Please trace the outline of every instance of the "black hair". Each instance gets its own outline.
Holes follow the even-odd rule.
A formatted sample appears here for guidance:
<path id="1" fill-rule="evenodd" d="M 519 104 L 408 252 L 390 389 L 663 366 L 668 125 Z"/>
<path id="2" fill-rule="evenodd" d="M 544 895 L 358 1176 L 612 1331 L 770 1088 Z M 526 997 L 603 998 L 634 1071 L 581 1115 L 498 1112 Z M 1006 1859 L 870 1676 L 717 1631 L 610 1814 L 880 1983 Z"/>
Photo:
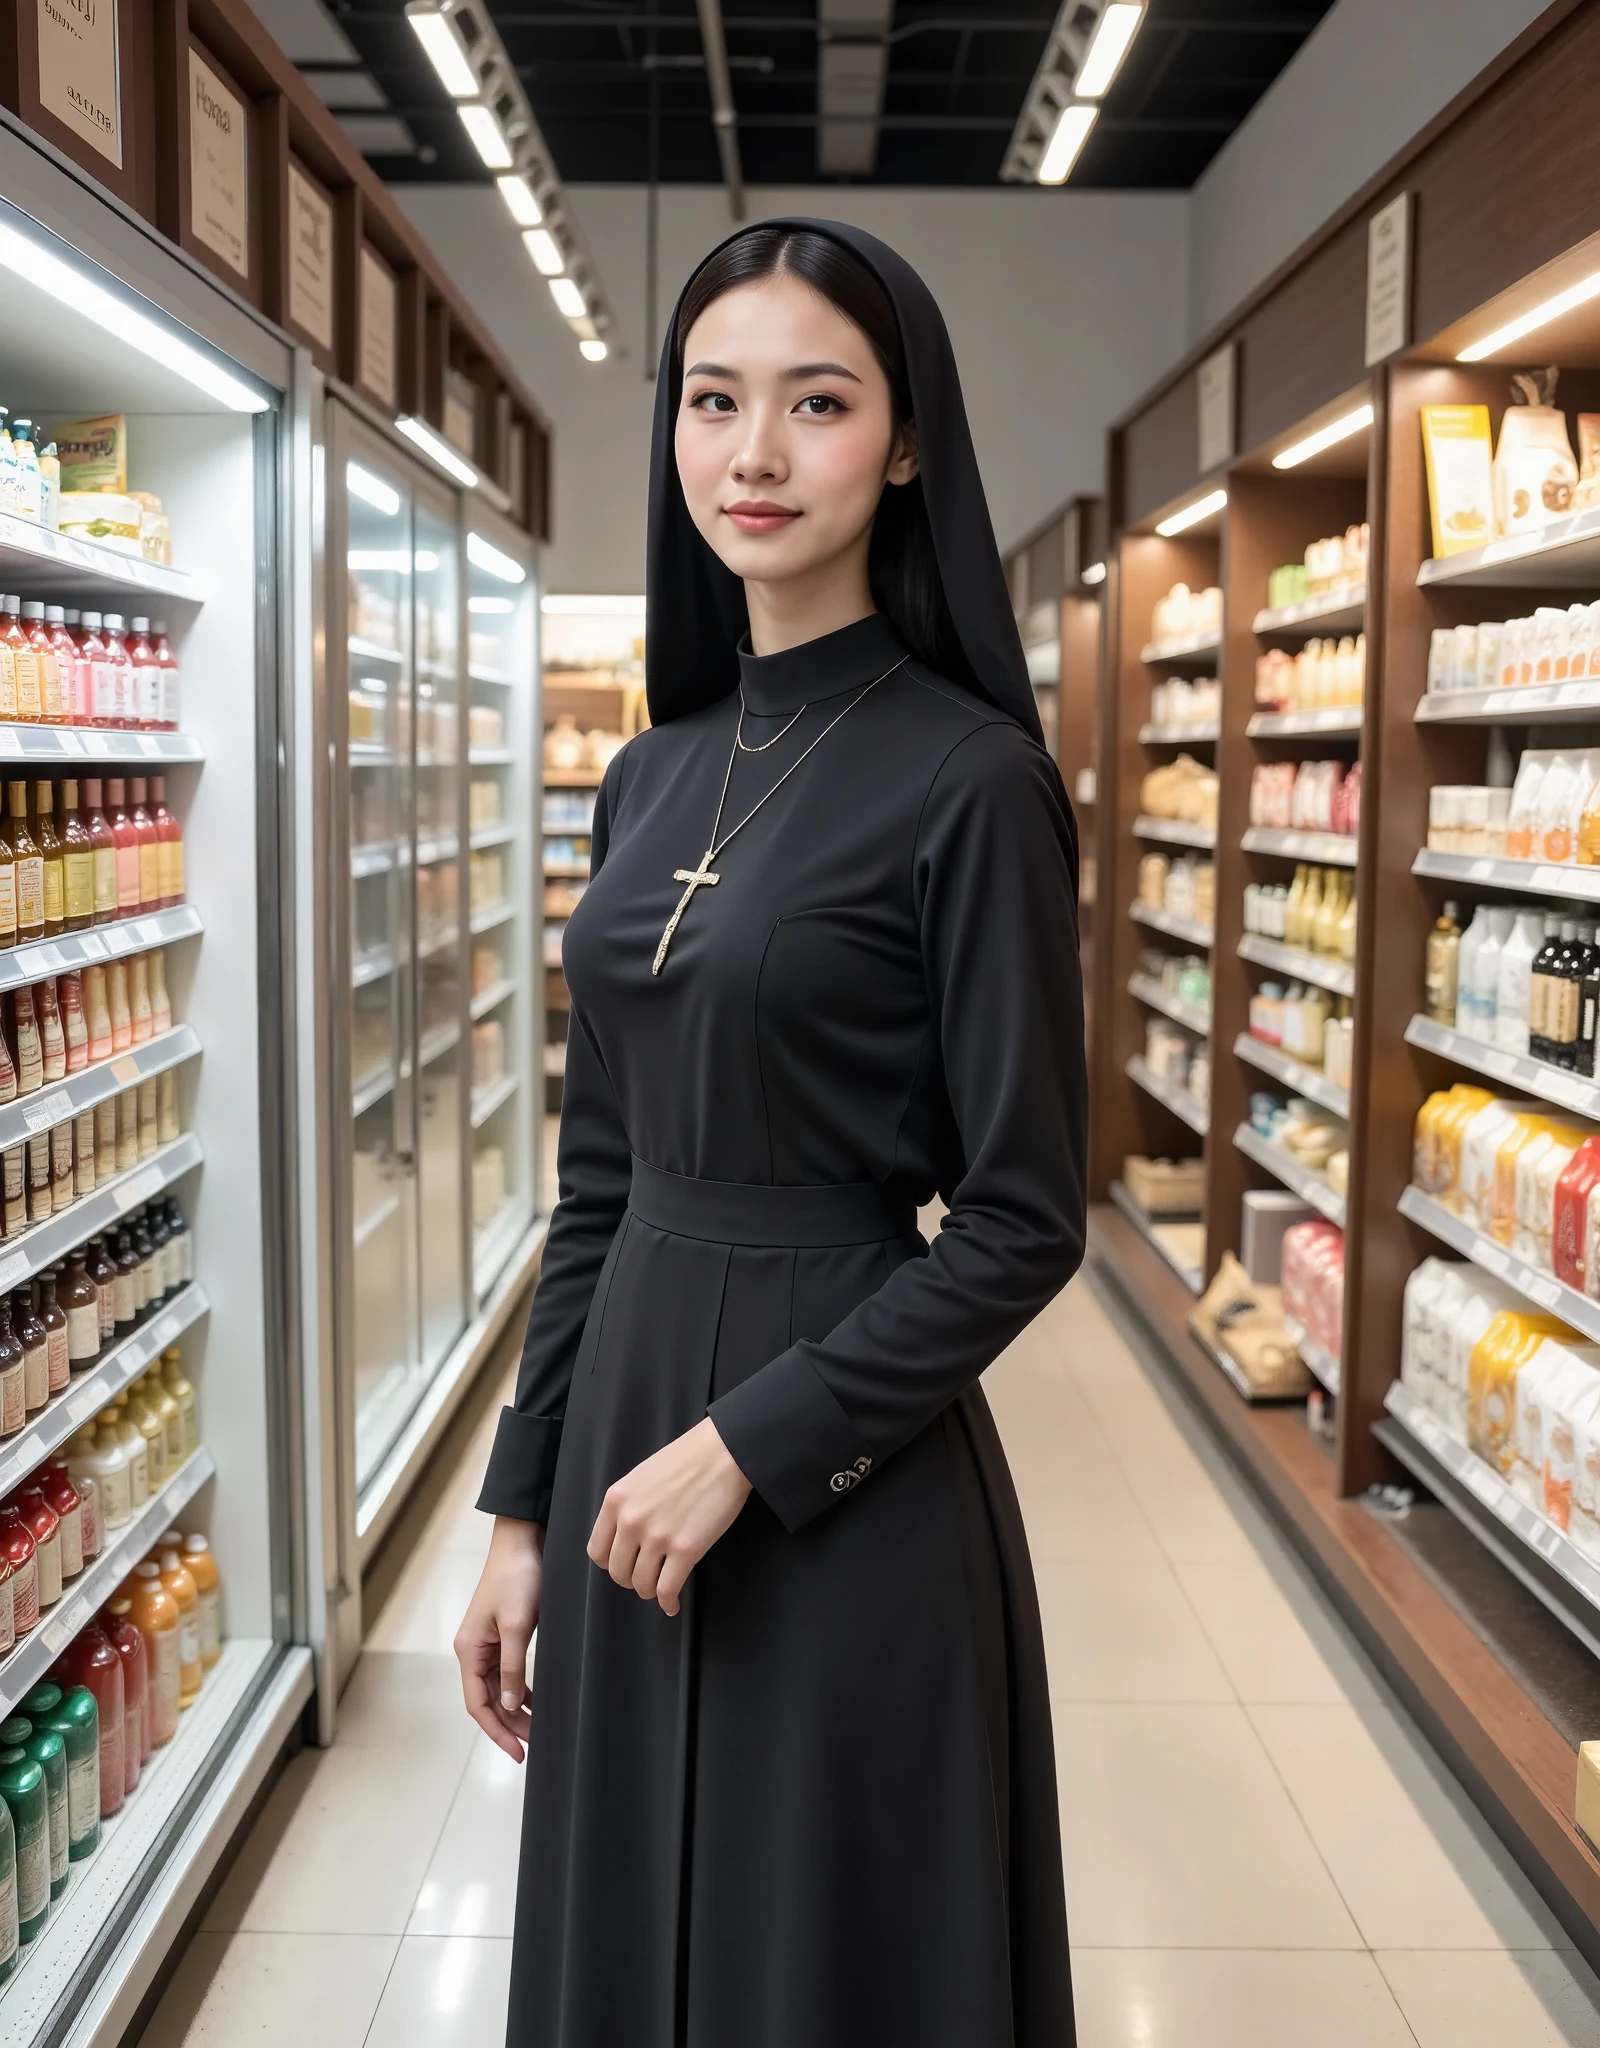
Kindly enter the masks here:
<path id="1" fill-rule="evenodd" d="M 896 420 L 908 424 L 914 417 L 903 340 L 890 296 L 871 268 L 844 244 L 812 231 L 756 225 L 725 244 L 695 274 L 684 291 L 677 314 L 676 339 L 681 358 L 690 329 L 709 305 L 729 290 L 778 275 L 795 275 L 820 294 L 865 335 L 888 379 Z M 943 587 L 920 473 L 904 485 L 886 484 L 875 517 L 869 551 L 869 586 L 876 605 L 910 655 L 954 681 L 970 682 L 972 675 Z"/>

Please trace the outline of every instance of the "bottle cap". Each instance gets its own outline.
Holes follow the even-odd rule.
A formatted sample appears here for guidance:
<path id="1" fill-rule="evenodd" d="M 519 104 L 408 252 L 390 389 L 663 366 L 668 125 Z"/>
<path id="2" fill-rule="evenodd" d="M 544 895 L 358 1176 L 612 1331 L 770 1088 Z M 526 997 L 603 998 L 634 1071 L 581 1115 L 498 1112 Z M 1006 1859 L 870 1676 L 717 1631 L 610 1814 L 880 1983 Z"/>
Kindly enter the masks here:
<path id="1" fill-rule="evenodd" d="M 45 617 L 48 622 L 54 624 L 64 624 L 66 617 L 65 609 L 58 605 L 46 605 L 45 610 Z"/>
<path id="2" fill-rule="evenodd" d="M 109 613 L 103 614 L 103 622 L 107 628 L 120 633 L 124 628 L 124 615 Z"/>
<path id="3" fill-rule="evenodd" d="M 151 625 L 148 618 L 137 616 L 133 616 L 130 621 L 131 629 L 137 634 L 147 634 Z"/>
<path id="4" fill-rule="evenodd" d="M 25 618 L 43 620 L 45 612 L 45 608 L 42 601 L 29 600 L 22 605 L 22 614 Z"/>
<path id="5" fill-rule="evenodd" d="M 81 615 L 81 622 L 84 628 L 89 631 L 97 631 L 102 623 L 102 615 L 99 611 L 91 610 L 84 610 Z"/>

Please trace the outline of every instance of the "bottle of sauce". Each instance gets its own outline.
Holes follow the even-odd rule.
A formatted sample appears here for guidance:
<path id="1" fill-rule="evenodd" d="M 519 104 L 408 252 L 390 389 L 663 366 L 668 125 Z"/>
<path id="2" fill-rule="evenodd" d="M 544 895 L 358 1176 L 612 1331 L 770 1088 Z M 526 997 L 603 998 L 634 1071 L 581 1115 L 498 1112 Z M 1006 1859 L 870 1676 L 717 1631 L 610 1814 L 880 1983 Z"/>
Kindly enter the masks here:
<path id="1" fill-rule="evenodd" d="M 101 1620 L 93 1620 L 82 1630 L 60 1665 L 74 1688 L 88 1692 L 96 1710 L 100 1819 L 109 1819 L 120 1810 L 125 1794 L 126 1776 L 124 1754 L 125 1704 L 122 1661 Z"/>
<path id="2" fill-rule="evenodd" d="M 30 1224 L 47 1220 L 53 1213 L 50 1139 L 47 1132 L 30 1137 L 27 1143 L 27 1169 L 28 1215 Z"/>
<path id="3" fill-rule="evenodd" d="M 27 1417 L 25 1364 L 23 1348 L 13 1329 L 9 1297 L 0 1296 L 0 1437 L 10 1437 L 25 1427 Z"/>
<path id="4" fill-rule="evenodd" d="M 0 948 L 14 947 L 17 942 L 15 856 L 7 819 L 0 813 Z"/>
<path id="5" fill-rule="evenodd" d="M 13 1975 L 21 1959 L 21 1939 L 17 1890 L 16 1843 L 9 1807 L 0 1799 L 0 1985 Z"/>
<path id="6" fill-rule="evenodd" d="M 137 1088 L 130 1088 L 116 1098 L 116 1164 L 118 1172 L 129 1170 L 138 1163 L 138 1135 Z"/>
<path id="7" fill-rule="evenodd" d="M 160 1566 L 148 1558 L 136 1567 L 129 1585 L 132 1603 L 131 1618 L 145 1641 L 149 1686 L 152 1743 L 161 1748 L 176 1732 L 179 1718 L 181 1651 L 180 1616 L 176 1601 L 162 1582 Z"/>
<path id="8" fill-rule="evenodd" d="M 19 1642 L 38 1625 L 40 1610 L 37 1562 L 34 1540 L 14 1500 L 0 1503 L 0 1547 L 11 1566 L 15 1639 Z"/>
<path id="9" fill-rule="evenodd" d="M 137 1514 L 149 1499 L 149 1479 L 145 1440 L 143 1434 L 128 1412 L 125 1396 L 120 1395 L 104 1410 L 106 1419 L 125 1455 L 129 1480 L 129 1494 L 132 1513 Z"/>
<path id="10" fill-rule="evenodd" d="M 90 836 L 79 809 L 79 784 L 74 778 L 65 778 L 62 787 L 63 816 L 60 837 L 62 861 L 64 928 L 73 931 L 88 929 L 94 920 L 94 891 L 93 848 Z"/>
<path id="11" fill-rule="evenodd" d="M 114 725 L 115 693 L 115 671 L 111 665 L 109 649 L 103 634 L 103 616 L 99 611 L 85 610 L 82 616 L 82 632 L 80 640 L 80 657 L 89 672 L 89 714 L 84 722 L 98 728 L 108 728 Z"/>
<path id="12" fill-rule="evenodd" d="M 45 619 L 45 607 L 42 602 L 29 601 L 23 605 L 23 629 L 35 658 L 40 700 L 40 721 L 47 724 L 60 725 L 67 722 L 63 712 L 62 683 L 56 650 Z"/>
<path id="13" fill-rule="evenodd" d="M 128 1227 L 138 1261 L 137 1290 L 142 1311 L 159 1303 L 162 1292 L 156 1264 L 155 1245 L 149 1231 L 145 1212 L 136 1212 Z"/>
<path id="14" fill-rule="evenodd" d="M 26 1412 L 30 1416 L 40 1411 L 49 1400 L 48 1332 L 34 1311 L 29 1290 L 25 1286 L 11 1296 L 12 1327 L 23 1348 L 25 1400 Z"/>
<path id="15" fill-rule="evenodd" d="M 135 722 L 142 731 L 159 729 L 161 714 L 162 667 L 151 641 L 149 619 L 135 616 L 130 621 L 132 638 L 128 648 L 136 694 Z"/>
<path id="16" fill-rule="evenodd" d="M 180 671 L 178 662 L 169 640 L 167 622 L 155 620 L 152 627 L 154 649 L 162 672 L 160 729 L 176 732 L 179 728 L 180 708 Z"/>
<path id="17" fill-rule="evenodd" d="M 199 1604 L 199 1622 L 202 1666 L 206 1669 L 214 1667 L 221 1657 L 222 1641 L 220 1579 L 214 1555 L 205 1536 L 198 1532 L 191 1532 L 182 1538 L 185 1561 L 196 1586 Z"/>
<path id="18" fill-rule="evenodd" d="M 156 826 L 159 842 L 159 885 L 161 907 L 173 907 L 185 901 L 184 841 L 181 824 L 165 802 L 165 777 L 159 775 L 150 778 L 151 813 Z"/>
<path id="19" fill-rule="evenodd" d="M 136 1320 L 138 1312 L 138 1296 L 137 1292 L 139 1263 L 129 1231 L 124 1228 L 117 1232 L 113 1247 L 116 1270 L 115 1296 L 117 1329 L 119 1336 L 126 1334 Z"/>
<path id="20" fill-rule="evenodd" d="M 158 1147 L 157 1081 L 152 1078 L 140 1082 L 135 1091 L 137 1106 L 137 1157 L 141 1161 L 151 1156 Z"/>
<path id="21" fill-rule="evenodd" d="M 66 1055 L 66 1072 L 71 1075 L 84 1071 L 90 1063 L 88 1030 L 83 1001 L 82 972 L 73 969 L 59 977 L 57 985 Z"/>
<path id="22" fill-rule="evenodd" d="M 132 1599 L 129 1587 L 125 1582 L 105 1605 L 100 1623 L 122 1661 L 124 1712 L 123 1760 L 125 1793 L 136 1791 L 144 1767 L 152 1753 L 148 1660 L 144 1640 L 132 1618 Z"/>
<path id="23" fill-rule="evenodd" d="M 82 1197 L 93 1193 L 97 1187 L 95 1118 L 93 1110 L 85 1110 L 74 1121 L 75 1176 L 78 1195 Z"/>
<path id="24" fill-rule="evenodd" d="M 17 1908 L 20 1937 L 24 1945 L 38 1938 L 47 1925 L 50 1903 L 50 1851 L 46 1794 L 42 1770 L 19 1749 L 9 1749 L 0 1754 L 0 1796 L 8 1810 L 15 1843 Z"/>
<path id="25" fill-rule="evenodd" d="M 14 859 L 18 943 L 29 943 L 44 938 L 44 881 L 42 856 L 28 825 L 26 781 L 17 780 L 9 783 L 9 805 L 12 824 L 10 836 Z"/>
<path id="26" fill-rule="evenodd" d="M 92 923 L 99 925 L 114 921 L 118 914 L 118 887 L 117 846 L 114 833 L 102 807 L 103 785 L 98 777 L 89 777 L 83 782 L 84 826 L 90 842 L 92 889 Z"/>
<path id="27" fill-rule="evenodd" d="M 130 792 L 131 804 L 130 816 L 136 836 L 139 852 L 140 909 L 147 912 L 161 907 L 161 859 L 159 831 L 148 807 L 148 786 L 145 777 L 134 777 L 131 782 Z"/>
<path id="28" fill-rule="evenodd" d="M 61 1269 L 53 1266 L 39 1276 L 38 1318 L 46 1330 L 48 1347 L 49 1391 L 52 1398 L 65 1391 L 70 1383 L 71 1373 L 69 1328 L 66 1313 L 59 1300 Z"/>
<path id="29" fill-rule="evenodd" d="M 50 1496 L 58 1514 L 66 1519 L 62 1503 L 66 1501 L 65 1487 L 70 1486 L 78 1502 L 76 1513 L 81 1561 L 86 1567 L 101 1553 L 104 1534 L 101 1524 L 98 1488 L 89 1474 L 73 1475 L 69 1459 L 71 1440 L 45 1466 L 46 1483 L 55 1490 Z M 92 1425 L 88 1432 L 92 1442 Z"/>
<path id="30" fill-rule="evenodd" d="M 61 1740 L 64 1752 L 69 1862 L 81 1862 L 93 1854 L 100 1841 L 100 1822 L 98 1709 L 88 1689 L 77 1685 L 68 1691 L 49 1679 L 30 1689 L 20 1706 L 37 1733 L 48 1729 Z"/>
<path id="31" fill-rule="evenodd" d="M 69 1371 L 81 1370 L 97 1362 L 101 1348 L 98 1291 L 87 1270 L 88 1252 L 80 1247 L 69 1253 L 66 1273 L 59 1295 L 66 1322 Z"/>
<path id="32" fill-rule="evenodd" d="M 96 1105 L 96 1172 L 97 1184 L 109 1180 L 117 1172 L 117 1110 L 115 1098 L 109 1098 Z"/>
<path id="33" fill-rule="evenodd" d="M 99 1306 L 101 1347 L 114 1340 L 115 1330 L 114 1299 L 116 1268 L 109 1256 L 104 1237 L 95 1237 L 86 1248 L 89 1276 L 95 1285 Z"/>
<path id="34" fill-rule="evenodd" d="M 65 1123 L 50 1129 L 50 1190 L 52 1214 L 60 1214 L 73 1204 L 77 1192 L 74 1181 L 74 1150 L 72 1126 Z"/>
<path id="35" fill-rule="evenodd" d="M 6 636 L 13 648 L 17 699 L 15 716 L 18 723 L 41 723 L 42 703 L 38 653 L 28 631 L 18 615 L 19 601 L 8 597 L 4 626 Z"/>
<path id="36" fill-rule="evenodd" d="M 179 1108 L 177 1074 L 175 1069 L 166 1069 L 157 1078 L 157 1140 L 164 1145 L 180 1136 L 181 1124 Z"/>
<path id="37" fill-rule="evenodd" d="M 174 1197 L 168 1196 L 166 1200 L 167 1213 L 172 1230 L 172 1249 L 179 1261 L 177 1271 L 181 1283 L 191 1282 L 194 1277 L 193 1242 L 191 1230 Z"/>
<path id="38" fill-rule="evenodd" d="M 135 1045 L 147 1043 L 153 1034 L 152 1007 L 150 994 L 147 956 L 141 953 L 133 956 L 129 962 L 131 1043 Z M 153 1095 L 154 1083 L 153 1077 L 149 1083 Z"/>
<path id="39" fill-rule="evenodd" d="M 161 1414 L 166 1436 L 167 1471 L 174 1473 L 187 1457 L 183 1416 L 177 1400 L 166 1386 L 155 1366 L 151 1366 L 142 1377 L 140 1383 L 145 1399 Z"/>
<path id="40" fill-rule="evenodd" d="M 59 1084 L 66 1076 L 66 1041 L 58 1004 L 56 983 L 47 978 L 34 986 L 34 994 L 40 1045 L 42 1081 L 47 1087 Z"/>
<path id="41" fill-rule="evenodd" d="M 59 723 L 73 724 L 77 723 L 78 647 L 69 628 L 65 608 L 48 604 L 45 608 L 45 629 L 59 681 Z"/>
<path id="42" fill-rule="evenodd" d="M 165 981 L 163 948 L 155 948 L 148 955 L 148 965 L 153 1035 L 160 1035 L 172 1030 L 172 1011 Z"/>
<path id="43" fill-rule="evenodd" d="M 41 1610 L 52 1608 L 60 1602 L 63 1584 L 59 1521 L 35 1483 L 19 1488 L 11 1500 L 34 1541 L 39 1603 Z"/>
<path id="44" fill-rule="evenodd" d="M 41 859 L 45 934 L 46 938 L 58 936 L 64 927 L 64 871 L 63 848 L 54 822 L 54 789 L 50 781 L 42 780 L 35 783 L 35 813 L 33 831 Z"/>
<path id="45" fill-rule="evenodd" d="M 27 1228 L 26 1147 L 18 1145 L 0 1153 L 0 1187 L 3 1191 L 4 1236 L 8 1239 L 18 1236 Z"/>
<path id="46" fill-rule="evenodd" d="M 18 1752 L 38 1766 L 44 1779 L 50 1859 L 50 1897 L 52 1905 L 64 1895 L 70 1879 L 70 1841 L 67 1770 L 64 1742 L 59 1734 L 45 1726 L 36 1727 L 26 1715 L 15 1714 L 0 1723 L 0 1750 Z"/>
<path id="47" fill-rule="evenodd" d="M 124 959 L 111 961 L 107 970 L 107 981 L 113 1053 L 119 1054 L 128 1050 L 132 1043 L 131 1007 L 127 963 Z"/>
<path id="48" fill-rule="evenodd" d="M 125 619 L 121 614 L 105 613 L 102 630 L 106 648 L 106 663 L 111 675 L 110 695 L 112 708 L 111 724 L 117 729 L 130 730 L 135 726 L 133 712 L 136 702 L 136 691 L 132 666 L 125 639 Z"/>
<path id="49" fill-rule="evenodd" d="M 144 1441 L 149 1490 L 152 1497 L 160 1492 L 167 1481 L 165 1428 L 163 1418 L 141 1398 L 136 1384 L 125 1395 L 126 1413 L 139 1431 Z"/>
<path id="50" fill-rule="evenodd" d="M 196 1389 L 184 1374 L 180 1349 L 174 1345 L 163 1352 L 161 1360 L 162 1377 L 167 1389 L 178 1403 L 183 1421 L 184 1456 L 189 1457 L 199 1448 L 198 1409 Z"/>
<path id="51" fill-rule="evenodd" d="M 42 1042 L 35 1005 L 34 985 L 24 985 L 14 991 L 12 1004 L 17 1088 L 19 1096 L 36 1092 L 43 1084 L 43 1059 Z"/>
<path id="52" fill-rule="evenodd" d="M 14 1100 L 18 1093 L 16 1070 L 9 1045 L 6 1041 L 4 1030 L 0 1028 L 0 1104 Z"/>
<path id="53" fill-rule="evenodd" d="M 25 647 L 17 611 L 18 600 L 0 595 L 0 722 L 15 722 L 17 714 L 16 654 L 19 643 Z"/>
<path id="54" fill-rule="evenodd" d="M 190 1706 L 200 1693 L 203 1676 L 201 1656 L 200 1607 L 198 1591 L 181 1549 L 176 1544 L 161 1549 L 158 1561 L 161 1581 L 176 1603 L 179 1613 L 180 1659 L 179 1709 Z"/>
<path id="55" fill-rule="evenodd" d="M 95 1065 L 112 1057 L 113 1049 L 106 969 L 98 965 L 90 965 L 83 970 L 83 991 L 85 1020 L 88 1038 L 88 1064 Z"/>
<path id="56" fill-rule="evenodd" d="M 90 1425 L 68 1443 L 69 1469 L 80 1484 L 86 1475 L 97 1487 L 102 1544 L 108 1544 L 132 1516 L 132 1499 L 128 1457 L 111 1416 L 102 1413 L 98 1426 Z"/>
<path id="57" fill-rule="evenodd" d="M 47 1463 L 37 1476 L 37 1483 L 46 1501 L 57 1516 L 60 1533 L 61 1570 L 64 1586 L 80 1576 L 86 1562 L 84 1546 L 83 1501 L 63 1460 L 58 1456 Z"/>
<path id="58" fill-rule="evenodd" d="M 137 916 L 141 910 L 139 841 L 137 831 L 127 807 L 127 794 L 125 778 L 113 777 L 106 784 L 110 826 L 116 847 L 117 913 L 119 918 Z"/>

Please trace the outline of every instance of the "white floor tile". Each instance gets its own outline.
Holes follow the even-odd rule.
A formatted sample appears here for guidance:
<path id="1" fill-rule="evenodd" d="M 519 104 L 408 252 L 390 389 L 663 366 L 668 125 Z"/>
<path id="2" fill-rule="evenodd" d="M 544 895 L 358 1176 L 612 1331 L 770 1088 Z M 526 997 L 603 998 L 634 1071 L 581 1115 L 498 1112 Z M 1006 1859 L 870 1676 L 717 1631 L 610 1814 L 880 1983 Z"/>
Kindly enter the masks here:
<path id="1" fill-rule="evenodd" d="M 140 2048 L 313 2048 L 363 2048 L 399 1945 L 398 1937 L 310 1933 L 202 1933 L 195 1934 L 141 2039 Z"/>
<path id="2" fill-rule="evenodd" d="M 1537 1950 L 1521 1953 L 1379 1952 L 1377 1959 L 1420 2048 L 1595 2048 L 1600 2042 L 1600 2005 L 1594 1981 L 1571 1956 Z"/>
<path id="3" fill-rule="evenodd" d="M 406 1932 L 411 1935 L 508 1938 L 513 1932 L 525 1771 L 476 1730 L 472 1756 L 427 1869 Z"/>
<path id="4" fill-rule="evenodd" d="M 368 2038 L 369 2048 L 492 2048 L 504 2038 L 511 1957 L 511 1941 L 463 1937 L 441 1938 L 408 1936 L 401 1945 Z"/>
<path id="5" fill-rule="evenodd" d="M 1294 1952 L 1214 1948 L 1153 1951 L 1092 1949 L 1075 1952 L 1073 1964 L 1079 2048 L 1415 2048 L 1413 2036 L 1372 1956 L 1363 1952 Z"/>

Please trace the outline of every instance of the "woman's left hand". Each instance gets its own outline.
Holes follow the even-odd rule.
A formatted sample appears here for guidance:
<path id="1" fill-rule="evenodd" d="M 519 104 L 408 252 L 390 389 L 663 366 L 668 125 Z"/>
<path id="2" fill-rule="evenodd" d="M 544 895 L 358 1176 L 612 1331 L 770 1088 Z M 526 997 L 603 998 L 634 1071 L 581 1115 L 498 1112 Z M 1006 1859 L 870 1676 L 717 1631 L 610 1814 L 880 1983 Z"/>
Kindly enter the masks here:
<path id="1" fill-rule="evenodd" d="M 634 1589 L 644 1600 L 655 1599 L 669 1617 L 678 1614 L 680 1593 L 692 1569 L 734 1522 L 751 1489 L 709 1416 L 631 1470 L 607 1490 L 586 1551 L 593 1562 L 606 1569 L 617 1585 Z"/>

